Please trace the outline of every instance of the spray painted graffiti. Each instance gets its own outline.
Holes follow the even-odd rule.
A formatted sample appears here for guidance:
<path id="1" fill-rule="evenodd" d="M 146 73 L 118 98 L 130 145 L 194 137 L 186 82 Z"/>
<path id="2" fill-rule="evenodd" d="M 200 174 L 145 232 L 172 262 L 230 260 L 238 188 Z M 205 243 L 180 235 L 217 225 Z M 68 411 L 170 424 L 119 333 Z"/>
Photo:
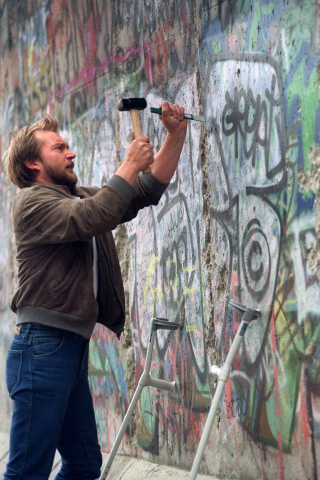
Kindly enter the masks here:
<path id="1" fill-rule="evenodd" d="M 229 296 L 259 308 L 263 314 L 263 324 L 253 324 L 243 345 L 240 358 L 235 360 L 233 376 L 227 388 L 224 404 L 227 425 L 233 425 L 240 420 L 245 429 L 262 444 L 276 446 L 280 452 L 278 458 L 281 478 L 285 478 L 283 453 L 297 447 L 297 435 L 304 431 L 310 455 L 310 474 L 317 478 L 316 444 L 318 436 L 317 386 L 319 369 L 318 354 L 318 306 L 310 299 L 319 297 L 319 285 L 315 270 L 308 260 L 308 252 L 315 245 L 316 237 L 314 226 L 314 192 L 305 196 L 298 192 L 296 184 L 297 165 L 306 170 L 309 161 L 306 147 L 318 139 L 319 108 L 315 105 L 310 123 L 311 140 L 301 131 L 301 105 L 309 103 L 314 96 L 311 85 L 315 64 L 307 44 L 302 42 L 295 61 L 285 76 L 270 54 L 252 54 L 230 53 L 212 55 L 207 70 L 207 114 L 212 121 L 209 136 L 208 177 L 213 193 L 210 199 L 211 213 L 214 220 L 212 238 L 221 238 L 220 263 L 226 261 L 229 266 Z M 219 300 L 215 320 L 218 345 L 223 361 L 238 321 Z M 305 79 L 301 92 L 296 90 L 301 77 Z M 295 427 L 297 419 L 306 424 Z M 268 17 L 262 15 L 259 19 L 268 22 Z M 262 460 L 261 469 L 267 477 Z"/>
<path id="2" fill-rule="evenodd" d="M 129 233 L 131 259 L 132 285 L 130 306 L 132 322 L 132 333 L 135 356 L 135 382 L 138 382 L 144 361 L 150 332 L 149 327 L 151 318 L 156 316 L 168 318 L 172 321 L 178 321 L 181 327 L 179 335 L 175 339 L 167 332 L 159 332 L 151 372 L 154 377 L 173 379 L 177 382 L 177 392 L 171 395 L 152 389 L 145 389 L 141 397 L 138 414 L 140 418 L 137 427 L 139 445 L 155 454 L 159 454 L 161 447 L 169 448 L 169 438 L 173 438 L 180 455 L 184 445 L 194 443 L 210 399 L 210 393 L 208 381 L 208 361 L 205 353 L 203 333 L 206 303 L 203 293 L 200 234 L 201 207 L 202 201 L 200 194 L 201 172 L 191 161 L 191 150 L 195 159 L 200 154 L 198 141 L 200 125 L 195 124 L 190 129 L 188 143 L 184 151 L 183 160 L 173 181 L 159 205 L 140 214 L 138 218 L 130 224 Z M 141 118 L 143 131 L 147 132 L 151 141 L 155 148 L 163 142 L 164 134 L 157 119 L 146 113 Z M 177 92 L 177 101 L 188 93 L 188 111 L 198 111 L 196 90 L 196 78 L 192 75 Z M 117 150 L 121 153 L 127 142 L 130 129 L 129 116 L 124 114 L 119 130 L 119 145 Z M 148 104 L 157 105 L 164 100 L 151 93 L 146 96 Z M 190 416 L 190 406 L 199 413 Z M 96 383 L 93 387 L 94 392 L 102 391 Z M 193 198 L 194 202 L 191 209 L 187 198 Z M 108 440 L 104 445 L 107 450 L 111 447 Z M 190 169 L 194 171 L 191 180 L 189 175 Z M 194 360 L 193 364 L 188 361 L 190 355 Z M 97 339 L 98 351 L 101 346 Z M 164 435 L 159 435 L 160 428 Z"/>
<path id="3" fill-rule="evenodd" d="M 222 252 L 228 249 L 229 293 L 228 297 L 262 311 L 261 320 L 251 323 L 246 333 L 240 356 L 234 361 L 233 383 L 235 391 L 226 396 L 227 405 L 240 400 L 240 420 L 248 430 L 255 435 L 260 418 L 261 404 L 264 395 L 265 375 L 263 371 L 261 359 L 263 355 L 273 303 L 274 293 L 277 277 L 281 238 L 281 221 L 279 213 L 267 196 L 268 191 L 280 191 L 286 179 L 285 164 L 285 144 L 282 87 L 278 67 L 264 55 L 229 55 L 213 56 L 208 67 L 208 77 L 207 117 L 212 127 L 209 135 L 208 180 L 214 193 L 210 199 L 210 212 L 215 221 L 213 235 L 224 236 L 227 240 L 221 244 Z M 239 319 L 228 311 L 224 303 L 217 308 L 224 314 L 215 316 L 215 326 L 218 337 L 218 347 L 223 361 L 238 327 Z M 215 251 L 219 250 L 219 245 L 214 245 Z M 263 436 L 259 430 L 259 440 Z"/>

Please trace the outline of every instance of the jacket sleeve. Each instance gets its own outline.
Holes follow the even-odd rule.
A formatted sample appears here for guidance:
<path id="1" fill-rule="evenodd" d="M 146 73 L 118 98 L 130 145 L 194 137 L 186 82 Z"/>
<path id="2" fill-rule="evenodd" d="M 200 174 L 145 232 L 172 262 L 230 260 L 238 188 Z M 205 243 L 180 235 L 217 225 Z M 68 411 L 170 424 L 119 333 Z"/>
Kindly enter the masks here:
<path id="1" fill-rule="evenodd" d="M 79 241 L 88 241 L 94 236 L 113 230 L 120 223 L 131 202 L 109 184 L 99 189 L 92 197 L 75 200 L 67 193 L 64 187 L 55 186 L 51 188 L 40 184 L 21 191 L 13 203 L 12 215 L 15 233 L 22 242 L 25 234 L 29 242 L 46 244 Z"/>
<path id="2" fill-rule="evenodd" d="M 163 183 L 158 180 L 151 174 L 140 174 L 133 188 L 134 190 L 134 195 L 132 196 L 127 208 L 119 223 L 124 223 L 129 221 L 136 217 L 140 209 L 153 205 L 157 205 L 162 195 L 166 189 L 168 185 Z M 116 186 L 114 183 L 121 179 L 115 175 L 110 181 L 108 185 L 112 185 Z"/>

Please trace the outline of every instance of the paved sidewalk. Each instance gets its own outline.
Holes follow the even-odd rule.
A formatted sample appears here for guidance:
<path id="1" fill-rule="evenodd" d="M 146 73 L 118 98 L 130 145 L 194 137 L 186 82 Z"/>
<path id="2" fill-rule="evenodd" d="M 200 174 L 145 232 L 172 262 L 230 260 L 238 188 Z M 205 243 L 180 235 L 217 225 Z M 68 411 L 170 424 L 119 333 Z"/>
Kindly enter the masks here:
<path id="1" fill-rule="evenodd" d="M 143 460 L 125 456 L 117 455 L 110 470 L 107 480 L 166 480 L 170 479 L 179 480 L 188 480 L 189 472 L 181 469 L 151 463 Z M 217 477 L 198 474 L 196 480 L 219 480 Z M 58 472 L 60 468 L 60 464 L 58 462 L 53 470 L 49 480 L 54 480 L 55 476 Z M 108 458 L 107 454 L 103 456 L 103 466 Z"/>
<path id="2" fill-rule="evenodd" d="M 188 480 L 189 472 L 175 468 L 151 463 L 143 460 L 125 456 L 117 455 L 114 461 L 107 480 L 166 480 L 170 479 L 179 480 Z M 0 478 L 2 480 L 8 458 L 9 444 L 9 435 L 0 432 Z M 54 480 L 55 477 L 60 469 L 60 455 L 57 453 L 49 480 Z M 198 474 L 197 480 L 220 480 L 216 477 Z M 108 456 L 106 453 L 103 457 L 103 465 L 106 461 Z"/>
<path id="3" fill-rule="evenodd" d="M 4 433 L 0 432 L 0 479 L 4 478 L 3 477 L 4 472 L 8 457 L 9 445 L 9 434 Z"/>
<path id="4" fill-rule="evenodd" d="M 170 479 L 175 480 L 188 480 L 190 472 L 176 468 L 163 465 L 154 464 L 143 460 L 129 457 L 119 456 L 116 457 L 109 474 L 106 480 L 166 480 Z M 219 480 L 217 477 L 198 474 L 196 480 Z M 104 464 L 107 459 L 107 454 L 104 459 Z"/>

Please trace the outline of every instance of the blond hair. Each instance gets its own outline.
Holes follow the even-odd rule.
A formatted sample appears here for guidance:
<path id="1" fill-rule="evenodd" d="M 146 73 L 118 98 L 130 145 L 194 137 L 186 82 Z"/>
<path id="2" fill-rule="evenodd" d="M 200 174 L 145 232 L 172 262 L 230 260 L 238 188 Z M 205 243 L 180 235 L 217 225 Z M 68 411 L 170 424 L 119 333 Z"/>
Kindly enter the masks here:
<path id="1" fill-rule="evenodd" d="M 39 158 L 40 150 L 42 143 L 34 134 L 37 131 L 50 131 L 57 132 L 58 128 L 58 123 L 53 117 L 44 117 L 33 124 L 29 126 L 25 126 L 18 131 L 13 133 L 9 147 L 3 155 L 3 162 L 5 163 L 8 175 L 12 183 L 21 189 L 32 185 L 35 180 L 36 171 L 31 169 L 26 166 L 26 161 L 31 161 Z"/>

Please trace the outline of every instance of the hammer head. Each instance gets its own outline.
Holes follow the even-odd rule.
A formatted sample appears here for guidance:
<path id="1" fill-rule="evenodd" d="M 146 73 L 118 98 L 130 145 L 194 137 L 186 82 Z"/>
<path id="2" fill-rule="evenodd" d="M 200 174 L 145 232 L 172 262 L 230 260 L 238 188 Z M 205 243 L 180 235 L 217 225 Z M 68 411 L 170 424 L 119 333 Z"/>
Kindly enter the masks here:
<path id="1" fill-rule="evenodd" d="M 126 99 L 120 99 L 117 104 L 118 110 L 121 111 L 139 110 L 143 110 L 147 107 L 147 103 L 145 99 L 143 98 L 128 98 Z"/>

